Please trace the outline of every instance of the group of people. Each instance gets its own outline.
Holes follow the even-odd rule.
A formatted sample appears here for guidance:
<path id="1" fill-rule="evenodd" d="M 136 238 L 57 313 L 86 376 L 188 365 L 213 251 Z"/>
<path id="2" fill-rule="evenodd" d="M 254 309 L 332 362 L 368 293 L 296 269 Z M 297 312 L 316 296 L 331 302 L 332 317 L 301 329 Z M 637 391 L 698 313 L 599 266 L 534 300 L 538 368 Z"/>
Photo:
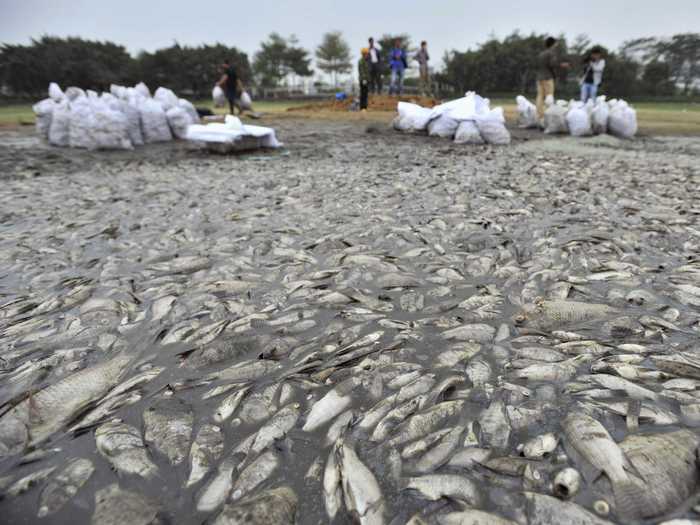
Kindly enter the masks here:
<path id="1" fill-rule="evenodd" d="M 554 96 L 555 88 L 555 80 L 559 75 L 560 70 L 567 70 L 571 68 L 571 64 L 560 60 L 557 39 L 550 37 L 545 40 L 545 49 L 538 55 L 537 82 L 537 97 L 536 104 L 539 118 L 543 119 L 545 110 L 545 100 L 548 95 Z M 581 100 L 584 104 L 589 100 L 595 100 L 599 88 L 602 83 L 606 63 L 603 57 L 603 50 L 597 45 L 591 49 L 584 59 L 583 66 L 583 73 L 579 81 L 581 88 Z"/>
<path id="2" fill-rule="evenodd" d="M 373 37 L 369 37 L 368 46 L 361 49 L 361 57 L 358 64 L 358 73 L 360 88 L 360 110 L 367 110 L 369 93 L 381 93 L 383 86 L 384 61 L 388 60 L 389 67 L 391 74 L 389 94 L 401 95 L 403 89 L 405 72 L 408 67 L 408 55 L 402 44 L 401 39 L 396 39 L 393 47 L 386 57 L 382 56 L 382 48 L 376 44 Z M 431 86 L 429 68 L 429 55 L 426 41 L 422 41 L 420 48 L 413 58 L 419 65 L 420 93 L 428 97 L 431 93 Z"/>

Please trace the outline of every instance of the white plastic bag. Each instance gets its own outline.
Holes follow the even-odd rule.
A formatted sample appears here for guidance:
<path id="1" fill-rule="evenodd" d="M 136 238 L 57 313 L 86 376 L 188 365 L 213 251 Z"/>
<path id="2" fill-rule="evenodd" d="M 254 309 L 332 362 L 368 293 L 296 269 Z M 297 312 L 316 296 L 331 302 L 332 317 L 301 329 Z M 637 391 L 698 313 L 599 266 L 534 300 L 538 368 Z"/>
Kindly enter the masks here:
<path id="1" fill-rule="evenodd" d="M 137 93 L 146 98 L 150 98 L 151 94 L 149 89 L 143 82 L 139 82 L 134 88 Z"/>
<path id="2" fill-rule="evenodd" d="M 160 102 L 165 112 L 174 107 L 178 106 L 178 98 L 172 90 L 162 87 L 158 87 L 154 94 L 153 98 L 159 102 Z"/>
<path id="3" fill-rule="evenodd" d="M 127 97 L 127 88 L 123 86 L 119 85 L 111 84 L 110 87 L 110 93 L 116 97 L 120 99 L 126 99 Z"/>
<path id="4" fill-rule="evenodd" d="M 547 106 L 544 116 L 544 124 L 545 128 L 544 132 L 547 134 L 553 134 L 568 133 L 568 127 L 566 117 L 568 111 L 566 102 L 562 101 L 554 103 L 552 95 L 548 95 L 545 103 Z"/>
<path id="5" fill-rule="evenodd" d="M 593 132 L 591 124 L 591 119 L 589 111 L 590 107 L 579 102 L 571 104 L 566 117 L 567 125 L 571 136 L 580 137 L 592 135 Z"/>
<path id="6" fill-rule="evenodd" d="M 424 108 L 416 104 L 404 102 L 398 102 L 397 110 L 399 115 L 394 119 L 393 124 L 394 128 L 400 131 L 413 132 L 423 131 L 426 129 L 431 117 L 432 109 Z"/>
<path id="7" fill-rule="evenodd" d="M 252 110 L 252 100 L 250 96 L 247 91 L 243 91 L 240 97 L 239 104 L 241 109 L 244 110 Z"/>
<path id="8" fill-rule="evenodd" d="M 466 120 L 461 122 L 460 123 L 456 132 L 454 142 L 458 144 L 484 144 L 485 142 L 475 122 L 471 120 Z"/>
<path id="9" fill-rule="evenodd" d="M 595 105 L 594 105 L 591 117 L 592 125 L 593 134 L 603 134 L 607 133 L 609 116 L 610 114 L 610 109 L 605 96 L 602 96 L 597 98 Z"/>
<path id="10" fill-rule="evenodd" d="M 85 91 L 80 88 L 76 87 L 68 87 L 65 92 L 65 97 L 71 102 L 79 98 L 87 96 L 86 95 Z"/>
<path id="11" fill-rule="evenodd" d="M 49 143 L 52 145 L 62 147 L 68 147 L 70 139 L 70 130 L 71 112 L 70 105 L 67 99 L 65 99 L 56 105 L 53 110 L 51 122 L 48 134 Z"/>
<path id="12" fill-rule="evenodd" d="M 177 106 L 169 109 L 166 114 L 169 125 L 173 135 L 178 138 L 184 139 L 187 133 L 188 127 L 194 123 L 188 113 L 184 108 Z"/>
<path id="13" fill-rule="evenodd" d="M 129 150 L 133 148 L 128 132 L 128 123 L 126 115 L 120 111 L 113 109 L 103 99 L 93 105 L 92 137 L 94 149 L 104 149 L 108 150 L 113 149 Z"/>
<path id="14" fill-rule="evenodd" d="M 196 124 L 200 122 L 199 114 L 193 104 L 187 100 L 180 98 L 177 105 L 186 111 L 190 117 L 193 124 Z"/>
<path id="15" fill-rule="evenodd" d="M 164 112 L 162 105 L 157 101 L 151 98 L 142 100 L 139 108 L 142 126 L 143 137 L 145 143 L 163 142 L 172 140 L 172 136 L 165 111 Z"/>
<path id="16" fill-rule="evenodd" d="M 37 132 L 43 139 L 48 139 L 49 132 L 51 124 L 54 108 L 55 110 L 56 102 L 51 98 L 47 98 L 33 105 L 33 110 L 36 115 L 36 119 L 35 123 Z"/>
<path id="17" fill-rule="evenodd" d="M 121 101 L 122 105 L 122 111 L 127 120 L 127 129 L 129 138 L 133 146 L 140 146 L 144 144 L 141 122 L 140 112 L 136 105 L 134 105 L 127 101 Z"/>
<path id="18" fill-rule="evenodd" d="M 485 142 L 496 145 L 505 145 L 510 144 L 511 138 L 510 134 L 505 125 L 505 119 L 502 107 L 497 107 L 486 114 L 478 115 L 476 121 L 477 128 Z"/>
<path id="19" fill-rule="evenodd" d="M 445 138 L 453 138 L 459 126 L 459 121 L 444 114 L 442 114 L 429 122 L 427 127 L 429 135 Z"/>
<path id="20" fill-rule="evenodd" d="M 516 97 L 517 109 L 518 116 L 517 121 L 518 127 L 527 129 L 528 128 L 535 128 L 539 126 L 539 122 L 536 105 L 529 101 L 523 96 L 521 95 Z"/>
<path id="21" fill-rule="evenodd" d="M 95 127 L 94 122 L 93 101 L 86 97 L 81 97 L 71 102 L 70 117 L 69 144 L 71 148 L 95 149 L 94 130 Z"/>
<path id="22" fill-rule="evenodd" d="M 610 111 L 608 126 L 610 133 L 618 137 L 630 139 L 634 137 L 638 131 L 638 127 L 636 111 L 627 104 L 627 102 L 620 100 Z"/>
<path id="23" fill-rule="evenodd" d="M 54 82 L 49 83 L 48 93 L 49 97 L 55 102 L 60 102 L 65 96 L 62 90 L 58 84 Z"/>
<path id="24" fill-rule="evenodd" d="M 215 107 L 224 107 L 226 104 L 226 98 L 224 93 L 221 87 L 217 85 L 213 89 L 212 94 L 213 102 Z"/>

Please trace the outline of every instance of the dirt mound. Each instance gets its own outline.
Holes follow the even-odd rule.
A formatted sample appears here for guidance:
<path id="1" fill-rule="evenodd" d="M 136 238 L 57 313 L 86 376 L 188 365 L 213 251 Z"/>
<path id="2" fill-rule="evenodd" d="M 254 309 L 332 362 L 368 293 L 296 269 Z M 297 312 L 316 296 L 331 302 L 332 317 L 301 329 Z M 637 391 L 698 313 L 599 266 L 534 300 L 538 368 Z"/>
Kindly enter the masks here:
<path id="1" fill-rule="evenodd" d="M 373 111 L 395 111 L 399 101 L 414 103 L 424 107 L 434 107 L 442 102 L 433 98 L 416 95 L 412 96 L 408 95 L 404 96 L 374 95 L 369 98 L 368 110 Z M 349 111 L 354 99 L 352 96 L 345 100 L 341 101 L 333 99 L 291 108 L 287 111 Z"/>

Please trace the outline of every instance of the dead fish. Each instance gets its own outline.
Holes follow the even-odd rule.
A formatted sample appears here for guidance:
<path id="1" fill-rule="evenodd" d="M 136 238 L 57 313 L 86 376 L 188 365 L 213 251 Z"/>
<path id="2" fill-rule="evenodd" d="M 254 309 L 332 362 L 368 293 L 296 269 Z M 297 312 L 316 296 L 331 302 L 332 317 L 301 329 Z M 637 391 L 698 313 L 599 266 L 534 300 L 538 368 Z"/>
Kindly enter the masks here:
<path id="1" fill-rule="evenodd" d="M 294 525 L 298 500 L 294 491 L 287 487 L 281 487 L 275 489 L 267 490 L 232 505 L 226 505 L 213 521 L 211 525 Z"/>
<path id="2" fill-rule="evenodd" d="M 118 472 L 126 474 L 135 474 L 145 478 L 152 478 L 157 472 L 157 468 L 150 458 L 139 431 L 135 427 L 118 421 L 101 424 L 95 431 L 95 437 L 97 449 L 113 466 Z"/>
<path id="3" fill-rule="evenodd" d="M 270 477 L 271 474 L 279 467 L 280 463 L 278 456 L 273 451 L 269 450 L 262 454 L 241 471 L 232 488 L 231 497 L 232 501 L 238 500 L 248 494 Z"/>
<path id="4" fill-rule="evenodd" d="M 354 449 L 347 441 L 341 441 L 337 447 L 345 506 L 353 518 L 363 525 L 375 524 L 380 525 L 385 523 L 384 514 L 384 500 L 379 486 L 373 473 L 361 462 Z"/>
<path id="5" fill-rule="evenodd" d="M 527 511 L 530 525 L 549 525 L 553 523 L 568 523 L 580 525 L 612 525 L 612 522 L 602 519 L 575 503 L 560 500 L 556 498 L 542 494 L 531 492 L 525 492 L 525 496 L 529 505 Z"/>
<path id="6" fill-rule="evenodd" d="M 461 476 L 450 474 L 436 474 L 410 478 L 404 480 L 403 489 L 416 491 L 423 498 L 434 501 L 444 497 L 462 501 L 471 506 L 479 506 L 481 502 L 481 495 L 475 483 L 467 478 Z"/>
<path id="7" fill-rule="evenodd" d="M 114 483 L 97 491 L 95 495 L 95 501 L 92 525 L 117 525 L 125 523 L 132 525 L 148 525 L 153 523 L 159 513 L 159 505 L 154 501 L 136 492 L 121 489 L 118 484 Z"/>
<path id="8" fill-rule="evenodd" d="M 189 456 L 190 470 L 190 474 L 185 486 L 189 487 L 201 481 L 221 457 L 224 447 L 224 437 L 219 426 L 208 424 L 204 424 L 198 431 L 190 450 Z"/>
<path id="9" fill-rule="evenodd" d="M 191 407 L 177 397 L 163 398 L 143 412 L 144 425 L 144 437 L 146 442 L 153 445 L 155 449 L 166 456 L 172 465 L 178 465 L 186 458 L 189 450 L 194 418 Z"/>
<path id="10" fill-rule="evenodd" d="M 548 301 L 537 298 L 534 303 L 523 306 L 523 310 L 513 319 L 517 325 L 542 330 L 550 330 L 561 327 L 591 321 L 603 319 L 616 313 L 615 309 L 603 304 L 593 304 L 571 301 Z"/>

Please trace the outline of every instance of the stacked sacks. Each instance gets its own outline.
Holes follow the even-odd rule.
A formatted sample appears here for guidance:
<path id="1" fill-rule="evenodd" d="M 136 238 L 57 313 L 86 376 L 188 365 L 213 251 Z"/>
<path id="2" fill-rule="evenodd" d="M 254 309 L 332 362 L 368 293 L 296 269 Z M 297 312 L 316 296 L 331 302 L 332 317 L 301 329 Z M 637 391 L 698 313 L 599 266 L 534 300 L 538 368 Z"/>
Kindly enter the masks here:
<path id="1" fill-rule="evenodd" d="M 506 128 L 502 107 L 491 110 L 489 100 L 481 97 L 473 92 L 468 92 L 465 97 L 436 106 L 431 109 L 423 108 L 414 104 L 400 102 L 398 106 L 398 115 L 394 120 L 394 128 L 401 131 L 414 132 L 427 132 L 431 136 L 454 139 L 456 143 L 465 144 L 510 144 L 510 134 Z"/>
<path id="2" fill-rule="evenodd" d="M 526 129 L 539 127 L 539 121 L 536 106 L 526 98 L 521 95 L 516 97 L 516 100 L 518 117 L 517 121 L 518 127 Z"/>
<path id="3" fill-rule="evenodd" d="M 110 92 L 99 95 L 95 92 L 71 87 L 64 92 L 53 82 L 49 88 L 49 97 L 34 105 L 37 132 L 54 146 L 93 149 L 130 149 L 145 143 L 169 141 L 174 137 L 183 138 L 189 125 L 199 123 L 199 117 L 193 105 L 185 99 L 180 99 L 169 89 L 159 88 L 152 99 L 148 87 L 141 83 L 132 88 L 115 85 L 110 86 Z"/>

